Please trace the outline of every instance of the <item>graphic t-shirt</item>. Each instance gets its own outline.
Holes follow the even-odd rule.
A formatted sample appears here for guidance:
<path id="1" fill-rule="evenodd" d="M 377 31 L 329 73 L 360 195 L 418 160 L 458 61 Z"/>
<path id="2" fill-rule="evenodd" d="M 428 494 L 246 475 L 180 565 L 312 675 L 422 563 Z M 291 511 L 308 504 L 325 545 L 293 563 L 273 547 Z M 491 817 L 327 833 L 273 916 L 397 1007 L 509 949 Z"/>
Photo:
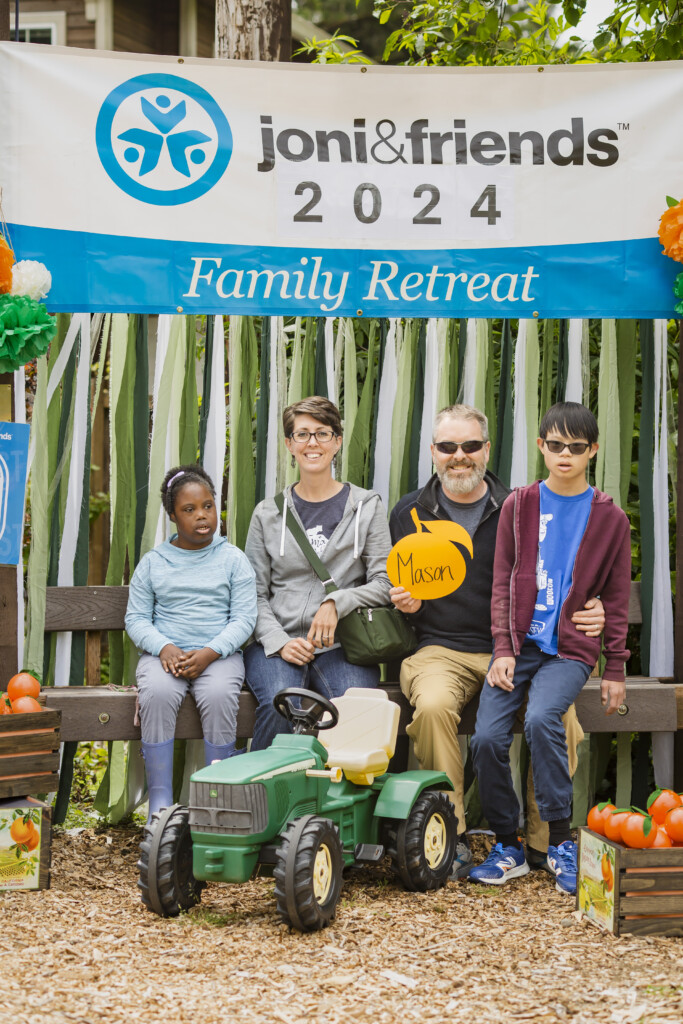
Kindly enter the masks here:
<path id="1" fill-rule="evenodd" d="M 341 491 L 336 495 L 321 502 L 308 502 L 298 496 L 295 487 L 292 492 L 295 508 L 303 525 L 309 542 L 318 556 L 322 556 L 329 539 L 342 518 L 350 490 L 349 484 L 344 484 Z"/>
<path id="2" fill-rule="evenodd" d="M 450 499 L 440 487 L 439 506 L 451 520 L 461 526 L 462 526 L 472 538 L 484 514 L 490 495 L 489 489 L 487 484 L 485 496 L 472 503 L 460 502 Z"/>
<path id="3" fill-rule="evenodd" d="M 533 620 L 527 637 L 537 644 L 541 650 L 549 654 L 557 654 L 558 646 L 557 634 L 560 611 L 570 591 L 575 558 L 587 524 L 593 495 L 593 487 L 588 487 L 582 494 L 571 496 L 558 495 L 549 489 L 546 483 L 542 482 L 539 489 L 540 497 L 539 538 L 536 573 L 538 591 Z"/>

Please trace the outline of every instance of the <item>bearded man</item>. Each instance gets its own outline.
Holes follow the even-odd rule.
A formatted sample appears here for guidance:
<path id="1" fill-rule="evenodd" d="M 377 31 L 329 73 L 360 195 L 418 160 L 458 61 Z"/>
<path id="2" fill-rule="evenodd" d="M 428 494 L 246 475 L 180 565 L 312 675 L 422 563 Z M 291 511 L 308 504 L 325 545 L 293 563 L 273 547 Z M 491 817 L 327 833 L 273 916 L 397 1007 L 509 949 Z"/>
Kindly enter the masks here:
<path id="1" fill-rule="evenodd" d="M 408 730 L 420 768 L 443 770 L 455 786 L 451 796 L 458 821 L 459 839 L 451 879 L 466 878 L 473 865 L 467 837 L 464 804 L 464 770 L 458 728 L 464 706 L 481 691 L 491 658 L 492 646 L 490 609 L 496 536 L 500 509 L 510 490 L 487 469 L 490 449 L 487 416 L 471 406 L 459 404 L 440 410 L 434 421 L 431 450 L 435 472 L 425 487 L 403 497 L 391 512 L 390 527 L 393 543 L 416 531 L 410 510 L 415 509 L 421 520 L 451 520 L 467 530 L 473 541 L 473 557 L 468 563 L 464 582 L 453 594 L 427 601 L 416 600 L 402 587 L 391 588 L 392 602 L 408 617 L 419 638 L 417 651 L 401 663 L 400 688 L 415 710 Z M 545 867 L 548 838 L 547 826 L 540 820 L 530 784 L 527 818 L 527 861 L 531 867 Z M 593 597 L 573 618 L 576 628 L 590 635 L 599 635 L 604 625 L 604 612 L 600 601 Z M 565 717 L 570 774 L 576 770 L 576 748 L 583 736 L 573 706 Z"/>

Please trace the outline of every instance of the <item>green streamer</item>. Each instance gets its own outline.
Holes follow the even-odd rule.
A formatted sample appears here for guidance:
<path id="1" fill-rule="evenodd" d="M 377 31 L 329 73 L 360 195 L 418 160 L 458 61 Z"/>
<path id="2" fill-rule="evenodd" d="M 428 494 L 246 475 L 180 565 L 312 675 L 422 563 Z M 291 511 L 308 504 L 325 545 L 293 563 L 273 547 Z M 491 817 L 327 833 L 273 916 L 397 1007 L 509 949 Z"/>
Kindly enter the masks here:
<path id="1" fill-rule="evenodd" d="M 557 367 L 555 397 L 555 402 L 563 402 L 565 399 L 567 380 L 569 359 L 568 342 L 568 335 L 569 325 L 567 319 L 561 319 L 559 323 L 557 357 Z"/>
<path id="2" fill-rule="evenodd" d="M 619 393 L 620 467 L 620 506 L 625 509 L 627 505 L 632 472 L 632 458 L 635 416 L 636 374 L 637 355 L 636 324 L 635 320 L 618 320 L 616 324 L 617 344 L 617 366 Z"/>
<path id="3" fill-rule="evenodd" d="M 356 417 L 350 439 L 347 443 L 348 453 L 348 481 L 363 487 L 371 487 L 370 466 L 370 457 L 372 446 L 372 417 L 376 377 L 375 354 L 377 331 L 377 326 L 374 321 L 370 327 L 368 342 L 367 368 Z"/>
<path id="4" fill-rule="evenodd" d="M 539 417 L 542 418 L 553 403 L 552 396 L 552 383 L 554 367 L 555 345 L 555 327 L 553 319 L 544 321 L 541 363 L 541 383 L 539 407 Z M 544 480 L 547 475 L 542 454 L 537 449 L 535 478 Z"/>
<path id="5" fill-rule="evenodd" d="M 426 321 L 424 319 L 415 321 L 417 338 L 413 376 L 412 408 L 410 413 L 411 421 L 411 428 L 408 441 L 408 473 L 406 491 L 412 491 L 418 488 L 419 462 L 423 440 L 421 436 L 421 427 L 424 403 L 426 347 Z"/>
<path id="6" fill-rule="evenodd" d="M 531 483 L 535 478 L 536 457 L 538 453 L 536 439 L 538 435 L 539 417 L 539 403 L 538 388 L 540 355 L 538 329 L 538 320 L 527 320 L 526 328 L 525 381 L 525 398 L 527 445 L 527 483 Z"/>
<path id="7" fill-rule="evenodd" d="M 503 323 L 501 339 L 501 355 L 497 431 L 493 465 L 493 471 L 507 486 L 510 480 L 512 457 L 513 418 L 512 397 L 513 390 L 511 374 L 512 370 L 512 345 L 510 321 L 506 319 Z M 492 379 L 494 375 L 492 373 L 488 375 Z"/>
<path id="8" fill-rule="evenodd" d="M 254 505 L 255 493 L 255 469 L 254 465 L 252 419 L 255 403 L 256 384 L 258 368 L 258 355 L 256 337 L 253 319 L 244 317 L 230 317 L 230 392 L 229 419 L 230 423 L 228 505 L 228 537 L 239 547 L 243 549 Z"/>
<path id="9" fill-rule="evenodd" d="M 179 434 L 179 464 L 196 464 L 198 455 L 198 397 L 196 381 L 196 357 L 195 324 L 194 317 L 185 317 L 185 369 L 180 411 Z"/>
<path id="10" fill-rule="evenodd" d="M 260 382 L 256 404 L 256 455 L 255 478 L 255 503 L 262 501 L 265 497 L 265 488 L 270 392 L 270 379 L 271 369 L 270 362 L 271 322 L 270 317 L 263 317 L 260 341 Z"/>
<path id="11" fill-rule="evenodd" d="M 616 503 L 620 504 L 620 461 L 621 449 L 620 426 L 619 393 L 617 371 L 617 353 L 616 326 L 614 320 L 602 320 L 602 327 L 598 389 L 598 424 L 600 443 L 596 459 L 595 476 L 597 487 L 611 496 Z"/>
<path id="12" fill-rule="evenodd" d="M 149 443 L 150 425 L 147 317 L 141 315 L 136 318 L 134 391 L 133 406 L 133 437 L 135 492 L 135 513 L 132 521 L 134 528 L 129 548 L 133 553 L 134 564 L 131 570 L 136 566 L 140 558 L 149 489 Z"/>
<path id="13" fill-rule="evenodd" d="M 318 317 L 316 321 L 316 336 L 315 355 L 314 384 L 313 391 L 316 395 L 329 398 L 327 387 L 327 370 L 326 361 L 325 328 L 326 320 L 322 317 Z"/>
<path id="14" fill-rule="evenodd" d="M 203 464 L 210 404 L 213 358 L 214 332 L 214 325 L 215 321 L 213 316 L 207 316 L 203 374 L 202 393 L 199 427 L 199 462 Z M 269 325 L 270 321 L 266 318 L 265 322 Z"/>
<path id="15" fill-rule="evenodd" d="M 652 484 L 654 472 L 655 395 L 654 360 L 654 330 L 652 321 L 640 321 L 640 328 L 642 391 L 638 455 L 638 474 L 640 517 L 641 567 L 641 597 L 642 623 L 640 639 L 641 645 L 641 668 L 644 673 L 649 673 L 650 647 L 652 615 L 654 564 L 654 500 Z"/>

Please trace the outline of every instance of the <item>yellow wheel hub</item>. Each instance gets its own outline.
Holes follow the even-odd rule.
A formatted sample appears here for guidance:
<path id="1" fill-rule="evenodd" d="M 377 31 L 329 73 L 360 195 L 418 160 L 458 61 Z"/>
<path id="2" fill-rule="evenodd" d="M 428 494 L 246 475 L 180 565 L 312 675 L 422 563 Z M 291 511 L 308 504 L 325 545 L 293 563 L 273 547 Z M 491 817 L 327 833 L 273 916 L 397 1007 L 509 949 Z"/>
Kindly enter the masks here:
<path id="1" fill-rule="evenodd" d="M 446 848 L 446 828 L 444 819 L 440 814 L 435 813 L 428 819 L 424 840 L 424 850 L 426 859 L 429 867 L 433 869 L 439 866 L 444 856 Z"/>
<path id="2" fill-rule="evenodd" d="M 327 845 L 322 843 L 316 854 L 313 869 L 313 885 L 314 895 L 317 902 L 323 904 L 328 895 L 332 884 L 332 863 L 329 849 Z"/>

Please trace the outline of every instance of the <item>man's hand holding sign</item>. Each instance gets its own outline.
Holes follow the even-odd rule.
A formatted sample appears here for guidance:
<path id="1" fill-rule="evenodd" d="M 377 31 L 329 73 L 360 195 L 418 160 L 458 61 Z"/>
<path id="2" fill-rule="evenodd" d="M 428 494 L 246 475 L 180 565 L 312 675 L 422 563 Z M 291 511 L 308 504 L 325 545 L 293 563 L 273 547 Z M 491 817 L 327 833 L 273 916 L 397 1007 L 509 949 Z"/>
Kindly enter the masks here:
<path id="1" fill-rule="evenodd" d="M 394 545 L 387 559 L 387 571 L 393 586 L 390 592 L 393 602 L 402 612 L 410 614 L 417 612 L 423 601 L 443 597 L 454 592 L 464 582 L 467 566 L 464 557 L 456 544 L 462 545 L 473 556 L 472 538 L 463 527 L 453 522 L 440 520 L 423 521 L 418 518 L 417 510 L 412 508 L 411 515 L 416 527 L 416 532 L 403 537 Z"/>

